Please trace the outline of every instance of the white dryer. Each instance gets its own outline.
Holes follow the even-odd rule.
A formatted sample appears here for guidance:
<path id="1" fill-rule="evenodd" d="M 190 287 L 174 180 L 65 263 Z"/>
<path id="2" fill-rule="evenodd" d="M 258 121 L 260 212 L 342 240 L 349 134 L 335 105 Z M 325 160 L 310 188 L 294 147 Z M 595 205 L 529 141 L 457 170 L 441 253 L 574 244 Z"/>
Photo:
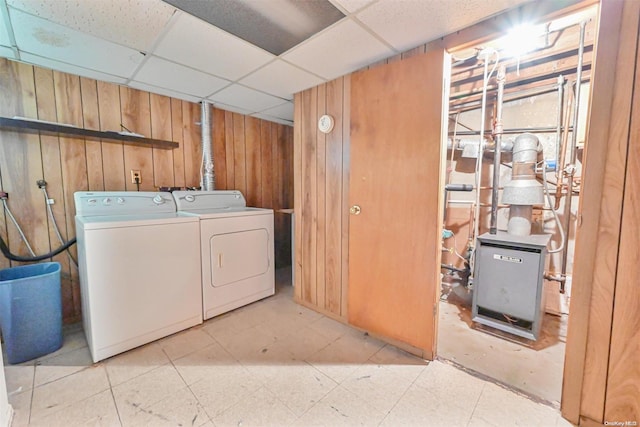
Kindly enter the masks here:
<path id="1" fill-rule="evenodd" d="M 74 196 L 76 208 L 76 229 L 79 259 L 83 325 L 89 348 L 94 362 L 98 361 L 193 326 L 202 323 L 202 306 L 199 222 L 197 218 L 178 214 L 174 200 L 170 193 L 140 192 L 77 192 Z"/>
<path id="2" fill-rule="evenodd" d="M 248 207 L 242 193 L 238 191 L 175 191 L 173 195 L 179 212 L 200 218 L 200 245 L 202 260 L 203 315 L 205 320 L 274 294 L 275 289 L 274 266 L 274 210 Z"/>

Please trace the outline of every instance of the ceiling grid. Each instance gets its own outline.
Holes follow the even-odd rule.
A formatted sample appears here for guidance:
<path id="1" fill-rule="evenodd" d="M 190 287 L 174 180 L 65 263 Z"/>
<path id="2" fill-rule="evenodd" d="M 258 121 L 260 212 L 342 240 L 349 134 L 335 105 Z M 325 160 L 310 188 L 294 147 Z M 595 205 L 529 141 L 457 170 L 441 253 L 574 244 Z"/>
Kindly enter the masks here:
<path id="1" fill-rule="evenodd" d="M 219 107 L 290 125 L 293 121 L 293 94 L 354 71 L 370 64 L 452 32 L 530 0 L 316 0 L 304 2 L 292 0 L 113 0 L 100 2 L 76 0 L 0 0 L 0 56 L 61 71 L 120 84 L 193 102 L 206 100 Z"/>

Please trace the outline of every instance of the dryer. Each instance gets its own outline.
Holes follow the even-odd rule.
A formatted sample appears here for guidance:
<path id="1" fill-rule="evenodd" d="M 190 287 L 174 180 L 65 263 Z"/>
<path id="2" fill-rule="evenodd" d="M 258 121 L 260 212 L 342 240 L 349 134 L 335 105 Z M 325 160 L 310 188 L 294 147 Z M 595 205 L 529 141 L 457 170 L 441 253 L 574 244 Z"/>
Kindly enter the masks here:
<path id="1" fill-rule="evenodd" d="M 202 274 L 203 316 L 205 320 L 274 294 L 275 290 L 274 261 L 274 215 L 271 209 L 247 207 L 245 199 L 240 191 L 177 191 L 173 193 L 179 212 L 199 218 L 200 228 L 200 243 Z"/>
<path id="2" fill-rule="evenodd" d="M 196 217 L 177 214 L 174 200 L 170 193 L 140 192 L 76 192 L 74 197 L 76 208 L 76 231 L 78 248 L 83 324 L 90 352 L 95 362 L 193 326 L 202 323 L 202 307 L 199 222 Z"/>

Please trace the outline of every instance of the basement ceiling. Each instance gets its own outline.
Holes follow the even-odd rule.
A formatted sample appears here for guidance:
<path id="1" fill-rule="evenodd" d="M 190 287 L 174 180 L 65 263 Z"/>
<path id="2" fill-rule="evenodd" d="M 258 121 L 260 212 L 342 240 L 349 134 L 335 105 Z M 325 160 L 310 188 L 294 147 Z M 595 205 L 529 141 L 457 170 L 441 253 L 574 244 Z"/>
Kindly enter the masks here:
<path id="1" fill-rule="evenodd" d="M 220 108 L 290 125 L 293 121 L 293 94 L 333 79 L 473 24 L 530 0 L 166 0 L 0 0 L 0 56 L 52 69 L 114 83 L 194 102 L 206 100 Z"/>

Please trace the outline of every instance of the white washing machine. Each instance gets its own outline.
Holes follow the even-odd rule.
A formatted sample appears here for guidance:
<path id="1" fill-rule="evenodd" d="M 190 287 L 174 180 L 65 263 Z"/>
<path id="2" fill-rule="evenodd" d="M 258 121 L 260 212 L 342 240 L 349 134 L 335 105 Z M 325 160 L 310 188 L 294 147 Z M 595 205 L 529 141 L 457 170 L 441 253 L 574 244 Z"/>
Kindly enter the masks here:
<path id="1" fill-rule="evenodd" d="M 246 207 L 246 201 L 240 191 L 178 191 L 173 193 L 179 212 L 196 216 L 200 221 L 200 238 L 202 266 L 203 311 L 205 320 L 274 294 L 275 289 L 274 266 L 274 219 L 273 210 L 269 209 Z"/>
<path id="2" fill-rule="evenodd" d="M 76 192 L 74 196 L 76 208 L 76 228 L 84 330 L 94 363 L 101 360 L 201 323 L 202 319 L 202 305 L 199 222 L 197 218 L 178 214 L 174 200 L 170 193 L 140 192 Z"/>

